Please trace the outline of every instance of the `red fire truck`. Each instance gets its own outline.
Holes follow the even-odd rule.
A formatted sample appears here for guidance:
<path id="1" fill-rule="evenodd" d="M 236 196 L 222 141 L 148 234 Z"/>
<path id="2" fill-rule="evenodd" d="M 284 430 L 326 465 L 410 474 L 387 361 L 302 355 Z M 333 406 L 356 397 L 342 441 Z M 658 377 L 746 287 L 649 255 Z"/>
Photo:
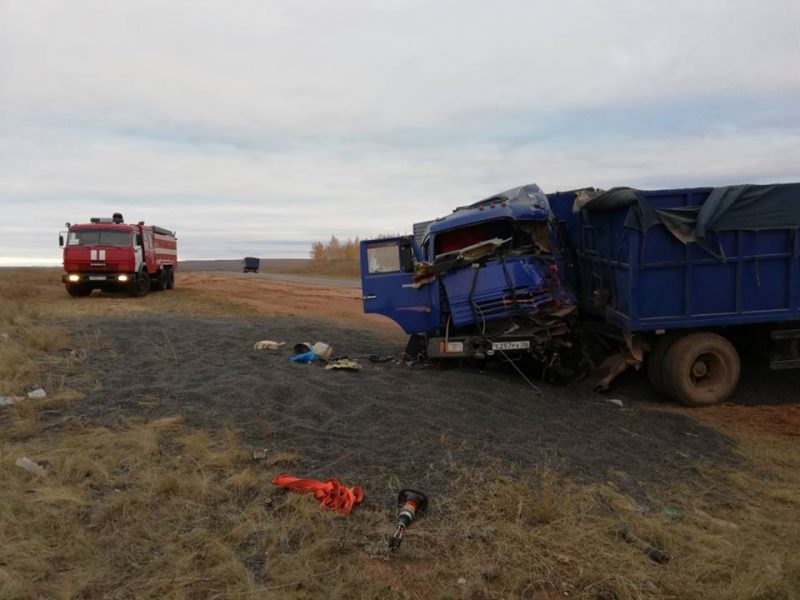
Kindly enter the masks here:
<path id="1" fill-rule="evenodd" d="M 66 224 L 68 230 L 59 235 L 59 243 L 63 248 L 63 262 L 64 272 L 62 279 L 68 293 L 73 297 L 88 296 L 94 288 L 106 291 L 127 290 L 132 296 L 143 296 L 151 290 L 173 289 L 175 271 L 177 267 L 177 239 L 175 233 L 161 227 L 146 225 L 142 222 L 135 224 L 125 223 L 120 213 L 116 213 L 110 218 L 91 218 L 88 224 Z"/>

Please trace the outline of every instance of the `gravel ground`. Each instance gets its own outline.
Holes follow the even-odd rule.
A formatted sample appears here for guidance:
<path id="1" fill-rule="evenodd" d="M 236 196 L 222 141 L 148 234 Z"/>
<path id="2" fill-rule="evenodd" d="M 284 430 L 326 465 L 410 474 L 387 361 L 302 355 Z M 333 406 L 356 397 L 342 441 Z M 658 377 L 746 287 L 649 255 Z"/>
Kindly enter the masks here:
<path id="1" fill-rule="evenodd" d="M 181 413 L 190 425 L 237 428 L 246 443 L 275 452 L 299 452 L 300 460 L 291 473 L 314 478 L 335 477 L 378 492 L 416 486 L 434 493 L 444 492 L 452 479 L 490 466 L 507 472 L 529 471 L 543 464 L 579 482 L 611 482 L 624 492 L 657 503 L 662 492 L 686 486 L 715 493 L 699 465 L 732 465 L 737 459 L 730 439 L 684 415 L 661 410 L 641 375 L 625 376 L 613 395 L 624 402 L 623 409 L 590 392 L 588 383 L 559 387 L 537 382 L 543 393 L 537 394 L 514 374 L 466 369 L 441 370 L 392 362 L 377 364 L 367 361 L 368 354 L 395 355 L 403 349 L 368 330 L 338 327 L 327 322 L 281 317 L 254 319 L 210 319 L 151 315 L 88 321 L 83 319 L 64 322 L 77 336 L 103 340 L 100 350 L 90 350 L 85 362 L 101 386 L 71 408 L 84 420 L 114 426 L 131 416 L 159 417 Z M 364 368 L 359 372 L 329 371 L 320 366 L 295 364 L 287 361 L 295 342 L 321 340 L 333 345 L 335 354 L 355 358 Z M 287 342 L 280 352 L 253 351 L 253 343 L 264 338 Z"/>

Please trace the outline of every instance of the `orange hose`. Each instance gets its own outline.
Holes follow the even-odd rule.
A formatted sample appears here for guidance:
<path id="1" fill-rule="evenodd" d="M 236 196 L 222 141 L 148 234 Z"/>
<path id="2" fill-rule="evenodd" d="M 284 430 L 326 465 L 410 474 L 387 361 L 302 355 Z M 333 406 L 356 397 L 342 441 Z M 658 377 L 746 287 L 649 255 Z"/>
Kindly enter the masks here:
<path id="1" fill-rule="evenodd" d="M 320 502 L 320 507 L 330 509 L 342 515 L 348 515 L 355 505 L 363 501 L 364 497 L 364 490 L 360 486 L 346 487 L 335 479 L 329 479 L 324 482 L 316 480 L 298 478 L 283 473 L 272 480 L 273 485 L 305 493 L 313 493 L 314 497 Z"/>

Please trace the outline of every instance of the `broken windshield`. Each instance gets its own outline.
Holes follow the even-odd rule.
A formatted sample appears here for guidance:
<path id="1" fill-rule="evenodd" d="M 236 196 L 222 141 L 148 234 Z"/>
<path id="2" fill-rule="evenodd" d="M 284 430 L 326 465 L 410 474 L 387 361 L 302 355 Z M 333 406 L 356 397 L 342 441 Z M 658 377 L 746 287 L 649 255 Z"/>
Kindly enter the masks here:
<path id="1" fill-rule="evenodd" d="M 434 253 L 437 258 L 446 255 L 451 255 L 480 244 L 494 240 L 511 240 L 511 245 L 507 249 L 520 253 L 531 252 L 531 253 L 550 252 L 549 234 L 548 223 L 544 221 L 514 221 L 510 219 L 499 219 L 441 232 L 434 238 Z"/>

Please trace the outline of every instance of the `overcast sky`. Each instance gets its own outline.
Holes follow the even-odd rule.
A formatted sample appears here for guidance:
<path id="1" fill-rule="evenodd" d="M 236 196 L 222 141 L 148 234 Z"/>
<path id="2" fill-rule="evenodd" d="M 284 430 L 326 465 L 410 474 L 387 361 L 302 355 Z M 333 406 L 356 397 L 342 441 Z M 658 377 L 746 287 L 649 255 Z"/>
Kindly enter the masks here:
<path id="1" fill-rule="evenodd" d="M 412 222 L 441 216 L 457 206 L 521 184 L 536 182 L 547 192 L 584 186 L 630 185 L 647 188 L 800 181 L 800 4 L 795 0 L 662 0 L 462 1 L 338 0 L 329 2 L 86 0 L 0 0 L 0 265 L 59 263 L 58 232 L 64 224 L 120 211 L 131 221 L 145 220 L 178 231 L 181 258 L 306 257 L 312 240 L 410 231 Z"/>

